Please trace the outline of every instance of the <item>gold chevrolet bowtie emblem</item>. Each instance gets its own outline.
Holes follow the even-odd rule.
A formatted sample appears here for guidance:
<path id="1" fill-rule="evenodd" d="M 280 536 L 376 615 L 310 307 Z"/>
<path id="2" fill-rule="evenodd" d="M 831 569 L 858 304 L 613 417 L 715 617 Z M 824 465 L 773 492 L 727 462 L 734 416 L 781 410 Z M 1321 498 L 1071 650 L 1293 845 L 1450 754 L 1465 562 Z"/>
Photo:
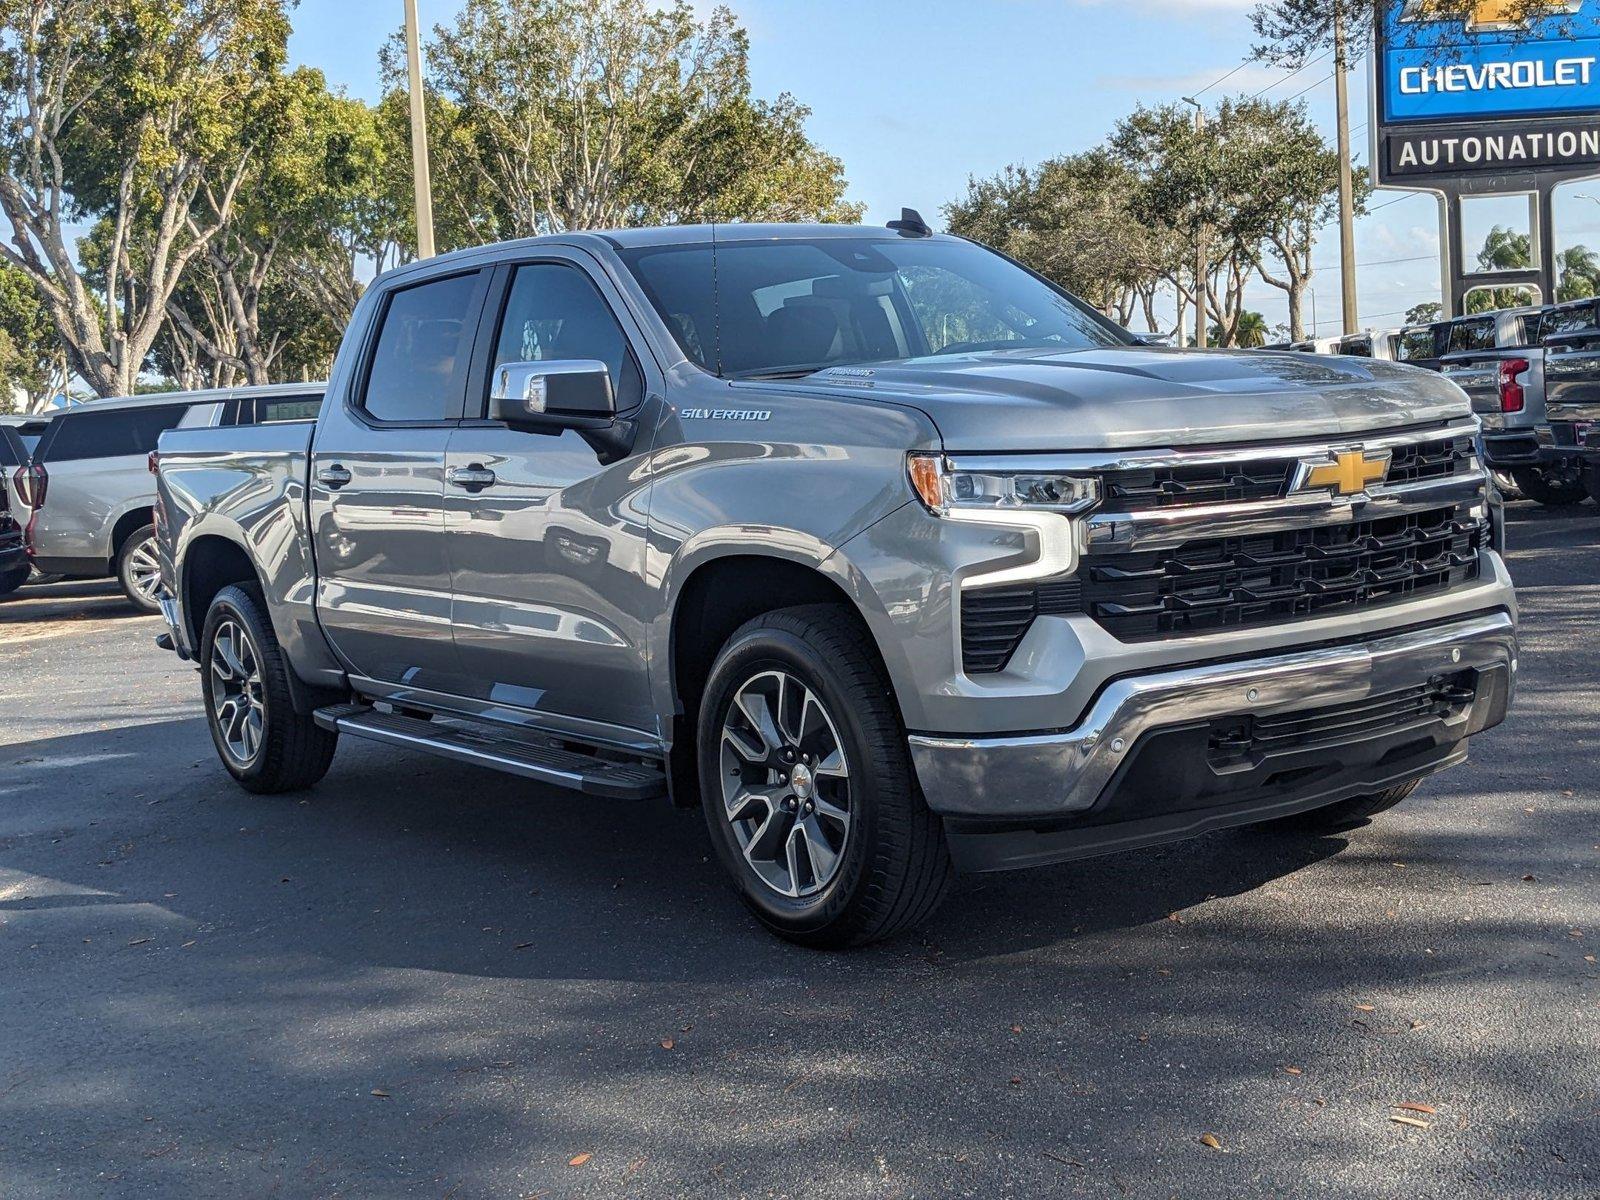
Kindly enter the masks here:
<path id="1" fill-rule="evenodd" d="M 1582 9 L 1582 0 L 1479 0 L 1469 5 L 1441 0 L 1408 0 L 1400 18 L 1401 22 L 1425 22 L 1464 19 L 1466 31 L 1473 32 L 1526 28 L 1531 20 L 1538 17 L 1575 14 Z"/>
<path id="2" fill-rule="evenodd" d="M 1330 490 L 1339 495 L 1352 496 L 1365 492 L 1370 485 L 1380 482 L 1386 477 L 1391 459 L 1391 452 L 1385 451 L 1368 453 L 1358 448 L 1333 453 L 1331 461 L 1315 462 L 1301 461 L 1293 491 Z"/>

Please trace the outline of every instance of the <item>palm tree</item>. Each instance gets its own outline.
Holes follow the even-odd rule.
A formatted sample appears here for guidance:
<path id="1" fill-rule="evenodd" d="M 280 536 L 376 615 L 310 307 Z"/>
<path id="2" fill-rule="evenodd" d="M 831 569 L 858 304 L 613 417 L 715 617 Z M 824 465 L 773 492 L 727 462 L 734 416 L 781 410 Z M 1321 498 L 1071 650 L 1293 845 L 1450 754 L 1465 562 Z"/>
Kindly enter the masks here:
<path id="1" fill-rule="evenodd" d="M 1584 299 L 1600 293 L 1600 255 L 1580 243 L 1558 253 L 1556 257 L 1557 277 L 1556 301 L 1564 301 Z"/>
<path id="2" fill-rule="evenodd" d="M 1264 316 L 1259 312 L 1247 310 L 1240 313 L 1233 342 L 1227 342 L 1220 323 L 1213 323 L 1209 333 L 1209 344 L 1221 346 L 1225 344 L 1238 347 L 1257 348 L 1267 344 L 1270 331 Z"/>

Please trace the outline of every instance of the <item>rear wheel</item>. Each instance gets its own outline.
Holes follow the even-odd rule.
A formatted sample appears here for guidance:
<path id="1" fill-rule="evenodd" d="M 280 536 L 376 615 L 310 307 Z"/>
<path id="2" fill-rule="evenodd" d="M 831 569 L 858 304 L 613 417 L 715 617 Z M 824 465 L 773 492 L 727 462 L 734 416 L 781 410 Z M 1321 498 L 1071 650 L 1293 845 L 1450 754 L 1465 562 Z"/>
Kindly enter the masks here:
<path id="1" fill-rule="evenodd" d="M 1334 833 L 1350 829 L 1399 804 L 1412 794 L 1420 784 L 1420 780 L 1413 780 L 1377 793 L 1355 797 L 1329 805 L 1269 822 L 1269 826 L 1291 832 L 1318 833 Z"/>
<path id="2" fill-rule="evenodd" d="M 706 684 L 697 728 L 702 797 L 711 838 L 745 903 L 769 929 L 791 940 L 815 947 L 844 947 L 884 938 L 926 918 L 941 901 L 953 873 L 941 822 L 927 808 L 918 790 L 888 682 L 867 635 L 848 611 L 826 604 L 781 610 L 755 618 L 735 633 L 720 652 Z"/>
<path id="3" fill-rule="evenodd" d="M 1519 468 L 1513 474 L 1519 489 L 1525 496 L 1547 507 L 1565 507 L 1581 504 L 1588 494 L 1581 467 L 1564 464 L 1558 467 Z"/>
<path id="4" fill-rule="evenodd" d="M 227 770 L 245 789 L 266 795 L 310 787 L 326 773 L 336 748 L 337 735 L 316 725 L 312 717 L 295 712 L 287 683 L 287 668 L 258 590 L 252 585 L 233 585 L 219 591 L 208 612 L 200 644 L 200 665 L 206 714 L 214 745 Z"/>
<path id="5" fill-rule="evenodd" d="M 161 587 L 159 554 L 154 525 L 147 525 L 135 531 L 125 540 L 118 556 L 116 574 L 124 594 L 134 606 L 144 612 L 155 613 L 160 611 L 159 603 Z"/>

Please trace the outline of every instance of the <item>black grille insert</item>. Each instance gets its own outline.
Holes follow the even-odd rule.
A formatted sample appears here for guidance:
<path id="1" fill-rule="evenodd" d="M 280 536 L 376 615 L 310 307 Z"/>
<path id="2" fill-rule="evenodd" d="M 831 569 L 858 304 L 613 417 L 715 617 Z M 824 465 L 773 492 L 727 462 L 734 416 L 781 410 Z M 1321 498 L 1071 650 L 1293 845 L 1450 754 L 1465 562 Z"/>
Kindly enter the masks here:
<path id="1" fill-rule="evenodd" d="M 1126 641 L 1295 620 L 1446 589 L 1478 578 L 1479 551 L 1486 538 L 1483 524 L 1460 507 L 1254 536 L 1195 540 L 1173 549 L 1091 557 L 1084 570 L 1083 602 L 1086 611 L 1112 634 Z"/>
<path id="2" fill-rule="evenodd" d="M 968 674 L 999 672 L 1004 668 L 1036 617 L 1041 614 L 1082 612 L 1081 585 L 1076 579 L 1036 585 L 1001 586 L 964 592 L 961 600 L 963 665 Z"/>

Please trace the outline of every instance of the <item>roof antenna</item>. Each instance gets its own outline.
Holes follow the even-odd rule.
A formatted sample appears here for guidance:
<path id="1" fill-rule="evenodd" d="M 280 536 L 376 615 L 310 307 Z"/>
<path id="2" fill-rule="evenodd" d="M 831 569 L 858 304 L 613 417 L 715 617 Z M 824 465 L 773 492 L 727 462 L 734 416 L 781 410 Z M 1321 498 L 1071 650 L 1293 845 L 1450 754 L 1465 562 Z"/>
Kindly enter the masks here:
<path id="1" fill-rule="evenodd" d="M 931 236 L 933 232 L 916 210 L 911 208 L 902 207 L 900 220 L 887 222 L 887 228 L 900 232 L 903 236 L 920 237 L 926 237 Z"/>

